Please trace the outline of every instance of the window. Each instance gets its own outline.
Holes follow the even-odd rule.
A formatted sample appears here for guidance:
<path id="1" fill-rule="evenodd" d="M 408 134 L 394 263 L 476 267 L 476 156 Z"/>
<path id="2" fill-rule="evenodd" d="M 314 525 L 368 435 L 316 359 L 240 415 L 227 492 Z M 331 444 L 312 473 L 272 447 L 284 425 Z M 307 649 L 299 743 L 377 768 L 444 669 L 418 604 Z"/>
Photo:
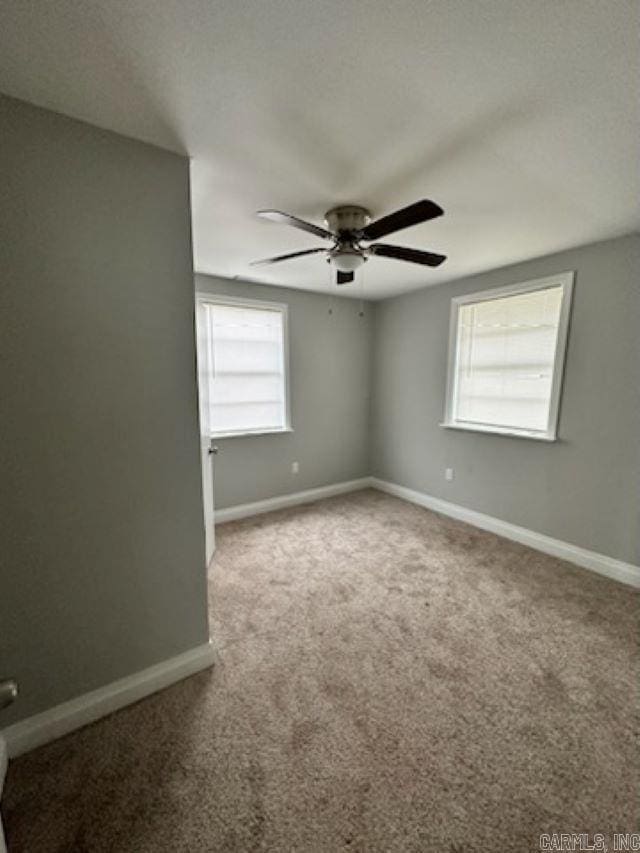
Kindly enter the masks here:
<path id="1" fill-rule="evenodd" d="M 452 299 L 445 427 L 514 435 L 555 441 L 573 278 L 573 272 L 568 272 L 549 278 Z"/>
<path id="2" fill-rule="evenodd" d="M 287 306 L 269 303 L 239 301 L 202 295 L 198 297 L 198 353 L 201 420 L 203 431 L 212 436 L 218 436 L 285 431 L 289 429 L 287 366 Z"/>

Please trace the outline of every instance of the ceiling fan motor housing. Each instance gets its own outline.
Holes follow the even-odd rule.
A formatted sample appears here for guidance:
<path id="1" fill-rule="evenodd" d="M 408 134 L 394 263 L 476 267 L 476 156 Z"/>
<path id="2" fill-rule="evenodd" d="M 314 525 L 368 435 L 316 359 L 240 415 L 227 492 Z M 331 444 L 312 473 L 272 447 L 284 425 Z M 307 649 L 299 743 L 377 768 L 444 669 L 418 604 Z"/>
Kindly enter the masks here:
<path id="1" fill-rule="evenodd" d="M 325 214 L 325 220 L 328 230 L 335 234 L 339 234 L 342 232 L 358 232 L 365 228 L 367 224 L 371 221 L 371 216 L 368 210 L 359 206 L 349 205 L 334 207 Z"/>

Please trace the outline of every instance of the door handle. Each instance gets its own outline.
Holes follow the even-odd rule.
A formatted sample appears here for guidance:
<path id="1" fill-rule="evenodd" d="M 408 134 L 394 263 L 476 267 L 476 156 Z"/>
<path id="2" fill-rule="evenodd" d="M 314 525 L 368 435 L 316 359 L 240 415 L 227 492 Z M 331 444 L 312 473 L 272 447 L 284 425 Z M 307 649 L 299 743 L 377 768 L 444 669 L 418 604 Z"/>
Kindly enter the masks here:
<path id="1" fill-rule="evenodd" d="M 219 449 L 217 445 L 211 445 L 208 451 L 209 456 L 210 455 L 217 455 L 219 451 Z"/>
<path id="2" fill-rule="evenodd" d="M 15 679 L 7 679 L 0 682 L 0 710 L 10 705 L 18 697 L 18 686 Z"/>

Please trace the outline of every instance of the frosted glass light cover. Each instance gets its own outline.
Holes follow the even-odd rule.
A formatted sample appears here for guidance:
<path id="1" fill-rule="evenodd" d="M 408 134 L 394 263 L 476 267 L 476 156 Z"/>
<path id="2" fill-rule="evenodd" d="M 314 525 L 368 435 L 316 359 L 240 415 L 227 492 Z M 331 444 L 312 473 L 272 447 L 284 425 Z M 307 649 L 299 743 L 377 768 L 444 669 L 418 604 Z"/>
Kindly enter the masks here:
<path id="1" fill-rule="evenodd" d="M 347 273 L 355 271 L 358 268 L 364 263 L 364 259 L 362 255 L 354 252 L 344 252 L 340 253 L 337 253 L 331 256 L 332 261 L 337 270 Z"/>

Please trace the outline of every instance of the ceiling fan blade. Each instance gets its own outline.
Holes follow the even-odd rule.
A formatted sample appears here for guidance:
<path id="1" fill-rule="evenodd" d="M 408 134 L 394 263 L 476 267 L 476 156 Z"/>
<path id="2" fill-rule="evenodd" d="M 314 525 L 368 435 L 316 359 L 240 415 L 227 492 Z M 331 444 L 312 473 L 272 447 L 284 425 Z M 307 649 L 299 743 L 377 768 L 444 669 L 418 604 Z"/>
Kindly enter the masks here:
<path id="1" fill-rule="evenodd" d="M 354 280 L 354 272 L 343 272 L 339 270 L 337 272 L 337 284 L 340 285 L 353 282 Z"/>
<path id="2" fill-rule="evenodd" d="M 373 240 L 417 224 L 424 222 L 442 215 L 444 211 L 440 206 L 429 200 L 421 200 L 373 222 L 366 226 L 362 232 L 362 239 Z"/>
<path id="3" fill-rule="evenodd" d="M 327 239 L 334 239 L 334 235 L 325 229 L 286 213 L 275 210 L 259 210 L 256 215 L 280 224 L 286 224 L 315 235 Z"/>
<path id="4" fill-rule="evenodd" d="M 446 256 L 405 247 L 383 244 L 374 244 L 369 247 L 369 251 L 373 254 L 390 258 L 407 261 L 432 267 L 437 267 L 446 260 Z"/>
<path id="5" fill-rule="evenodd" d="M 328 251 L 324 248 L 314 248 L 312 249 L 299 251 L 256 261 L 250 263 L 251 266 L 272 264 L 294 258 Z"/>

